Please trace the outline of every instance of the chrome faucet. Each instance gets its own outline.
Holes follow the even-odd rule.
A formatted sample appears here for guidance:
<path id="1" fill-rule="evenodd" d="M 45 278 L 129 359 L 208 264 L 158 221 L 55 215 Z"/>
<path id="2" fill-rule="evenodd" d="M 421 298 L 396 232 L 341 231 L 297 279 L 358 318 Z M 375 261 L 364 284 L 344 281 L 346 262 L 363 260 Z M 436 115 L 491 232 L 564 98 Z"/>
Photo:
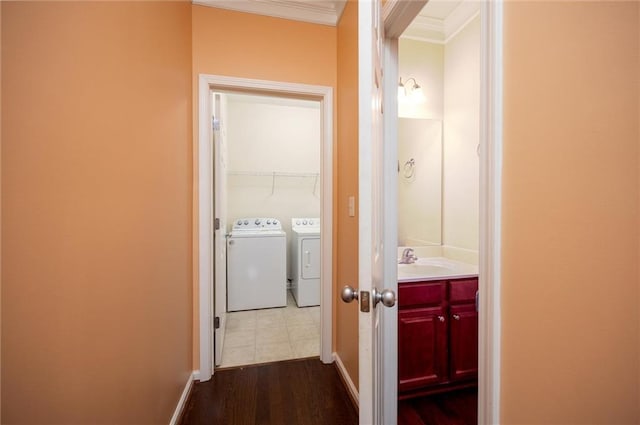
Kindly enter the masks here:
<path id="1" fill-rule="evenodd" d="M 415 255 L 414 253 L 414 249 L 410 248 L 405 248 L 403 251 L 402 256 L 399 262 L 401 264 L 413 264 L 418 259 Z"/>

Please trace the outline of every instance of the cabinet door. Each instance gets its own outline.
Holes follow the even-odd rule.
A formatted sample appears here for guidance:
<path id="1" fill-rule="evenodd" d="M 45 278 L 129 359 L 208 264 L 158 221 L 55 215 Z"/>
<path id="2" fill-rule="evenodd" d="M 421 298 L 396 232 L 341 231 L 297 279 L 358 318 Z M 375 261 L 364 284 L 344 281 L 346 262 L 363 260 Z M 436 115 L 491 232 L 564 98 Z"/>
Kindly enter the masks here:
<path id="1" fill-rule="evenodd" d="M 450 306 L 449 328 L 450 336 L 450 380 L 454 381 L 477 378 L 478 366 L 478 315 L 475 309 L 475 304 Z"/>
<path id="2" fill-rule="evenodd" d="M 302 279 L 316 279 L 320 278 L 320 272 L 321 268 L 320 259 L 320 254 L 321 250 L 320 243 L 320 238 L 304 238 L 301 245 L 301 249 Z"/>
<path id="3" fill-rule="evenodd" d="M 446 379 L 447 369 L 447 321 L 443 307 L 400 310 L 398 316 L 398 358 L 399 392 L 441 382 Z"/>

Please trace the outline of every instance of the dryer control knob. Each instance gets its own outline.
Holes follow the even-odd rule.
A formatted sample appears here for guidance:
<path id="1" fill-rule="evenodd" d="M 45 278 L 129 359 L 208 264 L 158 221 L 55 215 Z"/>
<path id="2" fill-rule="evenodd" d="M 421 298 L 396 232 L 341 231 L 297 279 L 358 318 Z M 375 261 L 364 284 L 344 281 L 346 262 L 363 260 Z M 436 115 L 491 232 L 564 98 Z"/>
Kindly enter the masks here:
<path id="1" fill-rule="evenodd" d="M 255 222 L 256 225 L 260 225 L 261 221 L 260 219 L 256 219 Z"/>
<path id="2" fill-rule="evenodd" d="M 277 219 L 276 221 L 275 219 L 273 222 L 274 225 L 277 225 L 278 223 Z"/>
<path id="3" fill-rule="evenodd" d="M 303 220 L 303 225 L 307 225 L 307 220 Z"/>
<path id="4" fill-rule="evenodd" d="M 237 222 L 237 225 L 241 225 L 242 223 L 241 219 L 240 221 L 239 219 Z"/>
<path id="5" fill-rule="evenodd" d="M 267 225 L 270 225 L 271 224 L 271 220 L 267 220 Z"/>
<path id="6" fill-rule="evenodd" d="M 309 225 L 313 225 L 313 220 L 309 220 Z"/>
<path id="7" fill-rule="evenodd" d="M 249 221 L 248 220 L 244 220 L 244 225 L 248 225 L 249 223 Z"/>
<path id="8" fill-rule="evenodd" d="M 301 223 L 301 221 L 300 220 L 296 220 L 296 225 L 300 225 Z"/>

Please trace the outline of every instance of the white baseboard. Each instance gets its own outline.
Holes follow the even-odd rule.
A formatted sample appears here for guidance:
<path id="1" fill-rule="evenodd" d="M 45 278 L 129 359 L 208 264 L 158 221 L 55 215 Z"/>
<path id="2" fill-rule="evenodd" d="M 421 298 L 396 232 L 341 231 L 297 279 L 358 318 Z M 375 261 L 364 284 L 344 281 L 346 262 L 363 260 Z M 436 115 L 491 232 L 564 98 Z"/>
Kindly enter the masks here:
<path id="1" fill-rule="evenodd" d="M 359 409 L 359 394 L 339 355 L 334 352 L 333 355 L 339 372 L 341 376 L 346 384 L 347 388 L 352 399 Z"/>
<path id="2" fill-rule="evenodd" d="M 194 370 L 192 376 L 193 374 L 193 380 L 196 381 L 200 381 L 200 370 Z"/>
<path id="3" fill-rule="evenodd" d="M 199 373 L 199 371 L 194 371 L 189 376 L 187 383 L 186 383 L 173 415 L 170 421 L 170 425 L 177 425 L 185 407 L 187 401 L 192 388 L 196 373 L 197 372 Z"/>

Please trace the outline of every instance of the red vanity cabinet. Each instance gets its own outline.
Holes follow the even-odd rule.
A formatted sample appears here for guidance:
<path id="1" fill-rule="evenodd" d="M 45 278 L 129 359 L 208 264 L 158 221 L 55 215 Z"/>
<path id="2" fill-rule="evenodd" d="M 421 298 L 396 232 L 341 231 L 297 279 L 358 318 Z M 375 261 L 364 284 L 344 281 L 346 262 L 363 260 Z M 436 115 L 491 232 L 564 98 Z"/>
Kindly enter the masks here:
<path id="1" fill-rule="evenodd" d="M 477 279 L 466 279 L 400 283 L 398 289 L 398 361 L 399 393 L 409 394 L 418 392 L 423 393 L 433 390 L 441 391 L 450 386 L 477 382 L 477 314 L 475 310 L 475 295 L 477 288 Z"/>
<path id="2" fill-rule="evenodd" d="M 462 279 L 449 281 L 449 355 L 450 361 L 449 378 L 452 382 L 471 379 L 477 379 L 478 365 L 478 316 L 475 304 L 475 295 L 478 288 L 478 279 Z"/>
<path id="3" fill-rule="evenodd" d="M 398 339 L 399 347 L 412 347 L 398 351 L 398 365 L 399 391 L 404 391 L 442 382 L 448 376 L 446 307 L 447 287 L 445 280 L 434 282 L 419 282 L 399 285 L 398 307 Z"/>

